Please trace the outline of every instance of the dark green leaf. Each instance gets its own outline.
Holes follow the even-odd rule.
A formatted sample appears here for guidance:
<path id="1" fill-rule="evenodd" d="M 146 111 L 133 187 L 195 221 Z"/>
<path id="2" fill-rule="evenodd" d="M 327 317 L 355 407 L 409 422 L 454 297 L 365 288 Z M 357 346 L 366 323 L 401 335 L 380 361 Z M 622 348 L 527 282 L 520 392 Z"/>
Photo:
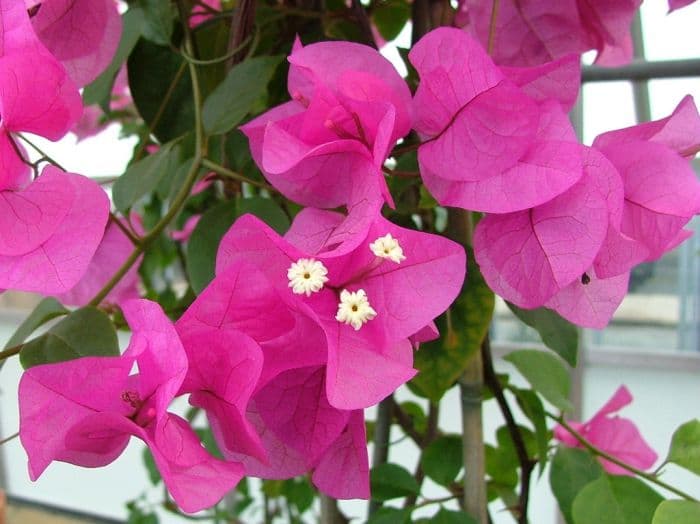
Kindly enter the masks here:
<path id="1" fill-rule="evenodd" d="M 650 524 L 656 509 L 663 499 L 659 494 L 642 481 L 632 477 L 604 475 L 585 486 L 575 498 L 572 509 L 573 521 L 577 524 Z"/>
<path id="2" fill-rule="evenodd" d="M 512 363 L 536 391 L 555 406 L 564 411 L 572 409 L 572 405 L 568 398 L 570 389 L 570 379 L 569 372 L 559 358 L 549 353 L 535 350 L 523 350 L 513 352 L 504 357 L 504 360 Z"/>
<path id="3" fill-rule="evenodd" d="M 72 313 L 52 327 L 43 335 L 25 344 L 20 353 L 20 359 L 22 366 L 26 369 L 36 365 L 70 360 L 85 356 L 119 356 L 119 349 L 116 331 L 109 317 L 99 310 L 93 307 L 84 307 Z"/>
<path id="4" fill-rule="evenodd" d="M 380 34 L 385 40 L 390 41 L 396 38 L 406 24 L 411 14 L 411 7 L 405 0 L 384 0 L 376 3 L 372 15 L 372 20 Z"/>
<path id="5" fill-rule="evenodd" d="M 281 60 L 279 56 L 264 56 L 247 60 L 233 67 L 229 72 L 224 80 L 207 98 L 204 104 L 202 116 L 205 129 L 208 134 L 222 134 L 237 126 L 252 109 L 257 101 L 266 94 L 268 84 Z"/>
<path id="6" fill-rule="evenodd" d="M 237 203 L 240 215 L 248 213 L 255 215 L 262 220 L 279 234 L 285 233 L 290 225 L 289 219 L 275 201 L 271 199 L 259 197 L 250 197 L 252 198 L 238 199 Z"/>
<path id="7" fill-rule="evenodd" d="M 457 477 L 462 467 L 462 441 L 459 436 L 447 435 L 437 439 L 427 446 L 422 454 L 421 461 L 422 469 L 426 475 L 437 483 L 444 486 L 449 486 Z"/>
<path id="8" fill-rule="evenodd" d="M 474 260 L 471 250 L 468 250 L 468 264 L 467 277 L 460 294 L 447 313 L 436 320 L 441 336 L 438 340 L 422 344 L 420 349 L 415 355 L 414 366 L 421 372 L 409 382 L 409 387 L 417 394 L 438 402 L 446 391 L 453 386 L 469 364 L 470 359 L 480 350 L 480 346 L 487 332 L 492 317 L 494 305 L 494 295 L 484 281 Z"/>
<path id="9" fill-rule="evenodd" d="M 681 466 L 700 476 L 700 420 L 696 419 L 688 422 L 682 425 L 674 432 L 667 460 Z"/>
<path id="10" fill-rule="evenodd" d="M 486 444 L 485 449 L 486 473 L 492 481 L 502 486 L 512 488 L 516 486 L 518 482 L 518 471 L 517 473 L 518 464 L 517 459 L 510 449 L 502 449 Z"/>
<path id="11" fill-rule="evenodd" d="M 696 524 L 700 523 L 700 503 L 691 501 L 681 500 L 668 500 L 662 502 L 657 508 L 653 518 L 652 524 Z"/>
<path id="12" fill-rule="evenodd" d="M 39 327 L 50 320 L 58 316 L 70 313 L 64 306 L 51 296 L 43 299 L 20 325 L 5 345 L 5 349 L 11 348 L 22 343 Z"/>
<path id="13" fill-rule="evenodd" d="M 84 88 L 82 98 L 85 106 L 99 104 L 105 112 L 109 111 L 110 98 L 115 79 L 121 67 L 127 59 L 141 35 L 143 22 L 143 11 L 139 8 L 132 8 L 122 15 L 122 33 L 117 50 L 109 66 L 91 83 Z"/>
<path id="14" fill-rule="evenodd" d="M 576 366 L 577 362 L 579 332 L 577 327 L 560 316 L 555 312 L 545 308 L 541 308 L 530 310 L 526 310 L 519 308 L 513 304 L 507 302 L 508 306 L 515 315 L 520 320 L 537 331 L 545 345 L 557 353 L 568 363 L 572 366 Z"/>
<path id="15" fill-rule="evenodd" d="M 301 514 L 310 508 L 314 500 L 316 492 L 307 479 L 303 477 L 296 479 L 291 479 L 284 481 L 282 492 L 287 499 L 288 503 L 292 504 Z"/>
<path id="16" fill-rule="evenodd" d="M 410 517 L 411 513 L 411 509 L 401 509 L 390 507 L 382 507 L 369 517 L 366 524 L 407 524 L 411 522 Z"/>
<path id="17" fill-rule="evenodd" d="M 420 489 L 418 483 L 408 471 L 399 465 L 389 463 L 385 463 L 371 470 L 370 478 L 372 499 L 382 501 L 418 494 Z"/>
<path id="18" fill-rule="evenodd" d="M 128 68 L 129 84 L 132 96 L 139 113 L 161 143 L 165 143 L 191 130 L 194 124 L 194 110 L 191 83 L 184 59 L 169 48 L 157 45 L 142 38 L 138 42 L 128 59 Z"/>
<path id="19" fill-rule="evenodd" d="M 173 23 L 175 16 L 175 12 L 174 7 L 170 0 L 139 0 L 139 4 L 143 11 L 144 16 L 143 37 L 152 42 L 161 45 L 167 46 L 170 42 L 173 30 Z"/>
<path id="20" fill-rule="evenodd" d="M 117 209 L 124 213 L 139 199 L 155 190 L 163 178 L 176 170 L 179 162 L 178 149 L 171 144 L 166 144 L 155 153 L 129 166 L 124 174 L 115 181 L 112 193 L 114 202 Z"/>
<path id="21" fill-rule="evenodd" d="M 414 428 L 419 433 L 424 433 L 427 428 L 427 418 L 423 409 L 418 403 L 410 401 L 406 401 L 401 403 L 400 407 L 410 418 Z"/>
<path id="22" fill-rule="evenodd" d="M 220 241 L 223 236 L 237 218 L 244 213 L 251 213 L 266 221 L 269 225 L 279 232 L 285 231 L 289 225 L 287 218 L 274 201 L 258 197 L 247 199 L 238 199 L 219 203 L 205 212 L 192 234 L 188 243 L 186 256 L 187 262 L 187 271 L 193 288 L 196 293 L 200 293 L 214 277 L 216 255 Z"/>
<path id="23" fill-rule="evenodd" d="M 477 524 L 477 521 L 473 517 L 462 511 L 454 511 L 441 508 L 436 514 L 431 517 L 430 522 L 433 524 Z"/>
<path id="24" fill-rule="evenodd" d="M 573 524 L 572 507 L 573 502 L 577 495 L 585 486 L 603 475 L 603 469 L 599 462 L 586 451 L 574 448 L 559 447 L 551 462 L 550 471 L 550 487 L 568 524 Z"/>

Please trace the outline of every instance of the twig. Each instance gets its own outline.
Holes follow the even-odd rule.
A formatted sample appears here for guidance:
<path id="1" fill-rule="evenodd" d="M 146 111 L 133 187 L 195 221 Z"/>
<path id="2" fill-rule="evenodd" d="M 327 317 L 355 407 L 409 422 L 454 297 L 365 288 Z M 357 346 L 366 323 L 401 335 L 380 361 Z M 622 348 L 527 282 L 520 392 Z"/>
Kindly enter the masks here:
<path id="1" fill-rule="evenodd" d="M 21 133 L 15 134 L 33 149 L 42 156 L 37 162 L 45 160 L 57 167 L 63 171 L 68 171 L 64 167 L 51 157 L 48 155 L 41 149 L 28 139 Z"/>
<path id="2" fill-rule="evenodd" d="M 529 457 L 523 437 L 513 415 L 493 366 L 489 337 L 487 336 L 482 343 L 481 350 L 485 382 L 494 395 L 506 423 L 507 430 L 514 445 L 521 471 L 521 487 L 516 517 L 518 524 L 528 524 L 527 512 L 529 501 L 531 474 L 536 462 Z"/>
<path id="3" fill-rule="evenodd" d="M 13 440 L 19 436 L 19 432 L 17 432 L 13 434 L 0 440 L 0 446 L 1 446 Z"/>
<path id="4" fill-rule="evenodd" d="M 254 180 L 222 166 L 214 162 L 207 158 L 202 160 L 202 166 L 223 176 L 229 178 L 242 182 L 244 182 L 259 188 L 267 190 L 271 192 L 276 192 L 276 189 L 268 184 Z"/>
<path id="5" fill-rule="evenodd" d="M 134 246 L 140 244 L 140 239 L 117 217 L 110 211 L 110 220 L 123 232 L 125 236 L 127 236 Z"/>
<path id="6" fill-rule="evenodd" d="M 420 447 L 422 443 L 423 437 L 417 431 L 411 419 L 395 401 L 391 398 L 392 407 L 394 416 L 402 430 Z"/>
<path id="7" fill-rule="evenodd" d="M 0 351 L 0 362 L 7 359 L 8 358 L 13 356 L 19 354 L 24 345 L 25 344 L 19 344 L 19 345 Z"/>
<path id="8" fill-rule="evenodd" d="M 493 0 L 491 14 L 489 30 L 487 51 L 489 55 L 492 55 L 495 43 L 497 21 L 499 8 L 500 0 Z"/>

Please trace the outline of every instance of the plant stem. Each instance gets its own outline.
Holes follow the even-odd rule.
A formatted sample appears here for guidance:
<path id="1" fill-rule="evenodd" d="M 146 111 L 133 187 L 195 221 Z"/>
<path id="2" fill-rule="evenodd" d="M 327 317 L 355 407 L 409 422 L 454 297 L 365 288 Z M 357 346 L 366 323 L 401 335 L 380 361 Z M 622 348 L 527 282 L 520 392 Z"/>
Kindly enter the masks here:
<path id="1" fill-rule="evenodd" d="M 1 446 L 13 440 L 19 436 L 19 432 L 17 432 L 1 440 L 0 441 L 0 446 Z"/>
<path id="2" fill-rule="evenodd" d="M 548 417 L 555 421 L 570 433 L 587 451 L 612 463 L 652 483 L 669 491 L 682 498 L 693 502 L 700 503 L 700 500 L 674 487 L 659 479 L 653 474 L 646 472 L 626 463 L 602 450 L 596 447 L 566 422 L 562 416 L 556 416 L 550 413 L 545 413 Z"/>
<path id="3" fill-rule="evenodd" d="M 178 214 L 189 196 L 192 188 L 197 180 L 199 171 L 206 151 L 206 142 L 203 130 L 201 108 L 202 100 L 196 65 L 192 63 L 182 62 L 188 65 L 192 86 L 194 102 L 195 132 L 195 154 L 190 168 L 186 176 L 185 181 L 174 199 L 168 211 L 148 234 L 144 236 L 127 259 L 107 283 L 88 304 L 96 307 L 104 299 L 130 269 L 146 249 L 164 230 Z M 191 43 L 189 37 L 185 42 L 186 52 L 191 53 Z"/>
<path id="4" fill-rule="evenodd" d="M 43 159 L 65 172 L 67 170 L 51 157 L 48 155 L 41 149 L 28 139 L 21 133 L 17 133 L 17 136 L 28 145 L 38 153 L 42 155 L 42 159 L 38 160 L 40 161 Z"/>
<path id="5" fill-rule="evenodd" d="M 391 394 L 379 404 L 377 411 L 377 416 L 375 424 L 373 441 L 374 445 L 372 461 L 372 467 L 375 468 L 380 465 L 386 463 L 388 458 L 389 445 L 393 406 L 394 404 Z M 374 500 L 370 500 L 368 511 L 368 515 L 372 515 L 382 506 L 381 502 Z"/>
<path id="6" fill-rule="evenodd" d="M 137 245 L 140 243 L 140 239 L 126 226 L 119 220 L 120 219 L 113 214 L 115 213 L 110 212 L 110 219 L 124 234 L 124 235 L 128 237 L 132 244 Z"/>
<path id="7" fill-rule="evenodd" d="M 8 358 L 13 356 L 19 354 L 24 344 L 19 344 L 19 345 L 0 351 L 0 362 L 7 359 Z"/>
<path id="8" fill-rule="evenodd" d="M 247 183 L 253 186 L 273 192 L 276 192 L 276 189 L 264 182 L 260 182 L 249 178 L 216 163 L 205 157 L 202 161 L 202 166 L 225 177 L 234 179 L 238 181 Z"/>
<path id="9" fill-rule="evenodd" d="M 495 43 L 496 31 L 496 27 L 500 2 L 500 0 L 492 0 L 492 6 L 490 22 L 487 49 L 488 54 L 492 55 Z"/>
<path id="10" fill-rule="evenodd" d="M 515 449 L 521 471 L 521 488 L 516 517 L 518 524 L 528 524 L 527 512 L 529 501 L 531 474 L 536 462 L 529 457 L 521 431 L 516 422 L 494 369 L 488 334 L 482 344 L 481 349 L 484 371 L 484 381 L 494 395 L 506 423 L 507 428 Z"/>
<path id="11" fill-rule="evenodd" d="M 344 524 L 347 520 L 340 511 L 337 505 L 337 501 L 331 497 L 322 493 L 320 495 L 321 513 L 320 524 Z"/>

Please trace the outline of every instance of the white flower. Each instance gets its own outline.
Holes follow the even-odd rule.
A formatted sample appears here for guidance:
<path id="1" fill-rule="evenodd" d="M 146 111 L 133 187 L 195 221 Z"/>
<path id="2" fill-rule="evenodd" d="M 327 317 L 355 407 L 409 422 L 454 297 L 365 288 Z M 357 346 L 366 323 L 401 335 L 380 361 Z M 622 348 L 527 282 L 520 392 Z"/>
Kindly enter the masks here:
<path id="1" fill-rule="evenodd" d="M 360 329 L 364 323 L 374 318 L 377 314 L 375 310 L 370 306 L 366 293 L 362 288 L 353 293 L 343 289 L 340 295 L 340 302 L 338 305 L 338 311 L 335 318 L 340 322 L 351 325 L 356 331 Z"/>
<path id="2" fill-rule="evenodd" d="M 289 286 L 295 294 L 304 294 L 308 297 L 311 293 L 320 291 L 328 280 L 327 276 L 328 272 L 327 268 L 320 261 L 313 259 L 302 258 L 291 264 L 289 268 L 287 274 L 289 281 Z"/>
<path id="3" fill-rule="evenodd" d="M 397 239 L 394 239 L 389 233 L 384 236 L 378 238 L 373 242 L 369 246 L 375 256 L 389 259 L 396 263 L 399 263 L 406 259 L 402 249 Z"/>

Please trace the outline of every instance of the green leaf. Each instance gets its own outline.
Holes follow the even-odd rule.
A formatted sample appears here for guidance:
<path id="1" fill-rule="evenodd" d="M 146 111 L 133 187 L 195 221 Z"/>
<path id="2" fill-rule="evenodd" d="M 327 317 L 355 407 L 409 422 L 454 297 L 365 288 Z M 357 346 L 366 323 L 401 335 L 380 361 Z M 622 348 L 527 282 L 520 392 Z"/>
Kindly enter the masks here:
<path id="1" fill-rule="evenodd" d="M 562 447 L 558 449 L 551 462 L 549 479 L 552 491 L 567 522 L 573 524 L 572 507 L 573 502 L 577 495 L 586 485 L 602 476 L 604 472 L 599 462 L 587 452 L 581 449 Z"/>
<path id="2" fill-rule="evenodd" d="M 656 510 L 653 517 L 652 524 L 696 524 L 700 523 L 700 503 L 692 501 L 682 500 L 665 500 L 659 505 Z"/>
<path id="3" fill-rule="evenodd" d="M 109 66 L 91 83 L 84 88 L 82 98 L 85 106 L 99 104 L 105 112 L 109 111 L 111 94 L 116 77 L 121 67 L 126 60 L 141 36 L 144 16 L 142 9 L 132 7 L 122 15 L 122 33 L 117 50 Z"/>
<path id="4" fill-rule="evenodd" d="M 468 514 L 462 511 L 456 511 L 448 510 L 444 508 L 441 508 L 436 514 L 431 517 L 430 522 L 433 524 L 477 524 L 476 520 Z"/>
<path id="5" fill-rule="evenodd" d="M 239 215 L 235 201 L 224 201 L 206 211 L 194 229 L 187 245 L 186 259 L 187 263 L 187 272 L 193 289 L 198 295 L 214 277 L 216 256 L 219 244 L 223 236 Z"/>
<path id="6" fill-rule="evenodd" d="M 569 372 L 559 358 L 543 351 L 531 350 L 522 350 L 513 352 L 503 358 L 507 361 L 511 362 L 536 391 L 540 393 L 543 397 L 555 406 L 564 411 L 574 408 L 568 398 L 570 390 L 570 379 Z"/>
<path id="7" fill-rule="evenodd" d="M 282 489 L 282 494 L 286 497 L 287 501 L 297 509 L 300 514 L 310 508 L 314 500 L 316 493 L 314 489 L 309 482 L 307 478 L 303 477 L 302 478 L 285 480 Z"/>
<path id="8" fill-rule="evenodd" d="M 674 433 L 672 439 L 667 461 L 672 462 L 700 476 L 700 420 L 696 419 L 688 422 L 680 426 Z"/>
<path id="9" fill-rule="evenodd" d="M 52 297 L 47 297 L 42 300 L 34 309 L 27 318 L 23 321 L 10 338 L 5 345 L 5 349 L 11 348 L 23 343 L 35 330 L 48 321 L 58 316 L 68 314 L 69 310 L 65 308 L 62 304 Z"/>
<path id="10" fill-rule="evenodd" d="M 210 135 L 226 133 L 237 126 L 254 107 L 257 101 L 266 94 L 268 84 L 281 60 L 280 56 L 263 56 L 247 60 L 233 67 L 229 72 L 224 80 L 206 99 L 203 107 L 202 116 L 205 130 Z"/>
<path id="11" fill-rule="evenodd" d="M 372 15 L 372 20 L 380 34 L 385 40 L 390 41 L 396 38 L 407 23 L 411 13 L 411 7 L 405 0 L 384 0 L 376 3 Z"/>
<path id="12" fill-rule="evenodd" d="M 161 143 L 165 143 L 184 134 L 194 127 L 194 110 L 191 83 L 184 59 L 168 47 L 160 46 L 141 38 L 130 55 L 127 63 L 130 89 L 134 102 L 139 113 Z"/>
<path id="13" fill-rule="evenodd" d="M 382 507 L 369 517 L 366 524 L 407 524 L 411 522 L 410 517 L 412 510 L 409 508 L 405 509 L 401 509 L 390 507 Z"/>
<path id="14" fill-rule="evenodd" d="M 471 358 L 480 350 L 480 346 L 488 330 L 494 307 L 494 295 L 485 282 L 473 257 L 471 250 L 467 250 L 468 258 L 467 277 L 460 294 L 447 312 L 435 321 L 442 336 L 437 340 L 422 344 L 420 351 L 415 353 L 414 366 L 420 371 L 416 377 L 409 382 L 410 389 L 417 394 L 437 402 L 455 383 L 467 367 Z"/>
<path id="15" fill-rule="evenodd" d="M 148 475 L 151 484 L 155 486 L 161 482 L 162 478 L 154 459 L 152 454 L 149 448 L 144 448 L 142 454 L 142 459 Z"/>
<path id="16" fill-rule="evenodd" d="M 279 234 L 284 234 L 291 225 L 287 216 L 284 212 L 274 200 L 268 198 L 258 197 L 252 197 L 250 198 L 242 198 L 237 200 L 237 204 L 240 216 L 247 213 L 255 215 L 262 220 Z"/>
<path id="17" fill-rule="evenodd" d="M 426 415 L 422 407 L 418 403 L 411 401 L 405 401 L 400 404 L 401 409 L 409 416 L 415 430 L 419 433 L 424 433 L 427 429 L 427 423 L 428 423 Z"/>
<path id="18" fill-rule="evenodd" d="M 144 158 L 130 165 L 124 174 L 115 181 L 112 192 L 114 203 L 118 210 L 124 213 L 140 198 L 154 191 L 158 186 L 162 178 L 176 170 L 179 162 L 179 151 L 173 144 L 166 144 L 155 153 Z"/>
<path id="19" fill-rule="evenodd" d="M 507 305 L 517 318 L 538 332 L 544 344 L 562 357 L 566 362 L 575 367 L 577 363 L 579 332 L 577 327 L 560 316 L 555 312 L 545 308 L 541 308 L 530 310 L 526 310 L 519 308 L 513 304 L 507 302 Z"/>
<path id="20" fill-rule="evenodd" d="M 36 365 L 70 360 L 85 356 L 119 356 L 119 349 L 116 331 L 109 317 L 97 308 L 88 306 L 77 310 L 53 326 L 43 335 L 25 344 L 20 353 L 20 359 L 22 366 L 26 369 Z"/>
<path id="21" fill-rule="evenodd" d="M 572 508 L 573 522 L 577 524 L 640 524 L 651 523 L 656 509 L 663 499 L 659 494 L 642 481 L 632 477 L 604 475 L 588 484 L 581 490 L 574 500 Z"/>
<path id="22" fill-rule="evenodd" d="M 370 478 L 372 499 L 379 501 L 383 501 L 418 494 L 420 490 L 418 483 L 408 471 L 399 465 L 389 463 L 385 463 L 371 470 Z"/>
<path id="23" fill-rule="evenodd" d="M 170 0 L 139 0 L 139 4 L 143 11 L 144 20 L 143 33 L 144 38 L 154 43 L 166 46 L 170 44 L 173 30 L 173 23 L 175 16 L 175 12 L 174 7 Z"/>
<path id="24" fill-rule="evenodd" d="M 514 488 L 518 482 L 518 475 L 517 471 L 518 465 L 517 459 L 510 449 L 503 449 L 487 444 L 485 446 L 485 461 L 486 473 L 492 481 L 504 487 Z"/>
<path id="25" fill-rule="evenodd" d="M 220 241 L 236 219 L 243 214 L 250 213 L 265 221 L 269 225 L 278 232 L 283 233 L 289 226 L 289 222 L 285 214 L 273 200 L 260 197 L 254 197 L 246 199 L 240 198 L 234 200 L 222 202 L 206 211 L 195 228 L 188 242 L 186 256 L 188 275 L 193 289 L 198 295 L 214 277 L 216 256 Z"/>
<path id="26" fill-rule="evenodd" d="M 446 435 L 435 440 L 426 447 L 422 454 L 421 461 L 422 469 L 426 475 L 437 483 L 444 486 L 449 486 L 456 478 L 462 468 L 463 461 L 462 456 L 462 441 L 460 437 L 455 435 Z"/>

